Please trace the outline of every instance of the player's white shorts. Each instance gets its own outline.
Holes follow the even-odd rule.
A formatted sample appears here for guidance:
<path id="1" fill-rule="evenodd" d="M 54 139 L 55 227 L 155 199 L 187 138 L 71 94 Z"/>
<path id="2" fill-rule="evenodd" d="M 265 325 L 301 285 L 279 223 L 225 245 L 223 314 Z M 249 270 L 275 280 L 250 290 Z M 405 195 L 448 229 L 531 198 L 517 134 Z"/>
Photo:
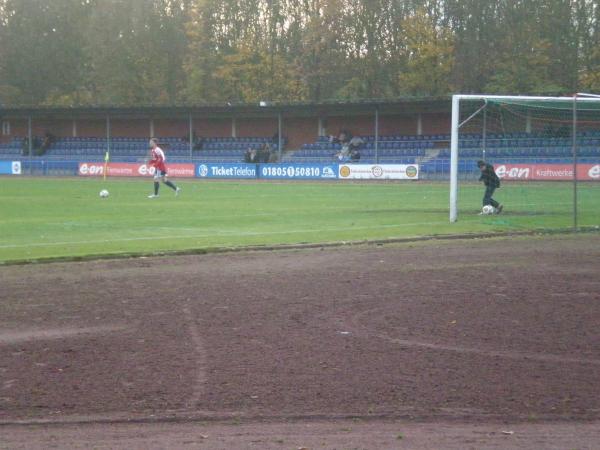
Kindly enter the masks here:
<path id="1" fill-rule="evenodd" d="M 160 177 L 165 177 L 167 176 L 167 172 L 159 169 L 156 169 L 154 175 L 154 180 L 159 180 L 162 178 Z"/>

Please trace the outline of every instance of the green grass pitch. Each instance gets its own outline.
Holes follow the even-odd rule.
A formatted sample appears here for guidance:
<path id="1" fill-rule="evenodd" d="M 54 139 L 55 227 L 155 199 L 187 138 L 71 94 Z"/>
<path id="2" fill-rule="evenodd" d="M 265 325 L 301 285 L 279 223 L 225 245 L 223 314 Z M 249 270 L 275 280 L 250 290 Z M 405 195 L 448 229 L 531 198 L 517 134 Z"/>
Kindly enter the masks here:
<path id="1" fill-rule="evenodd" d="M 181 196 L 175 197 L 173 191 L 162 184 L 159 199 L 146 198 L 152 189 L 152 180 L 121 179 L 48 178 L 0 177 L 0 263 L 53 258 L 152 253 L 231 247 L 372 240 L 448 234 L 513 231 L 517 230 L 569 228 L 573 225 L 573 186 L 569 183 L 553 183 L 505 184 L 495 196 L 505 204 L 505 213 L 497 216 L 478 216 L 483 188 L 479 183 L 461 184 L 459 194 L 459 222 L 452 224 L 448 221 L 449 186 L 447 182 L 286 182 L 175 180 L 182 188 Z M 600 183 L 581 183 L 578 188 L 579 225 L 593 227 L 600 224 Z M 111 191 L 108 199 L 101 199 L 98 194 L 103 187 Z"/>

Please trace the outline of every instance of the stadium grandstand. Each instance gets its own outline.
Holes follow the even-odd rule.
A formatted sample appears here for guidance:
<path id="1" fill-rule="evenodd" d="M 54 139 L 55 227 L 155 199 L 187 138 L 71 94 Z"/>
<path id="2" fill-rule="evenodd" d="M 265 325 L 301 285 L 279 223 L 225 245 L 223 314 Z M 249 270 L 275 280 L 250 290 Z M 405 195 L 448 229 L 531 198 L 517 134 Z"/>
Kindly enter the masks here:
<path id="1" fill-rule="evenodd" d="M 108 150 L 112 162 L 136 162 L 147 157 L 148 137 L 157 136 L 172 162 L 204 162 L 227 163 L 242 162 L 246 151 L 268 145 L 275 157 L 270 161 L 288 163 L 333 163 L 344 145 L 330 138 L 342 129 L 349 129 L 361 142 L 357 162 L 371 164 L 420 164 L 422 178 L 443 178 L 448 176 L 450 163 L 450 99 L 432 99 L 418 101 L 370 102 L 260 106 L 153 108 L 66 109 L 56 108 L 2 110 L 0 120 L 5 124 L 0 142 L 0 159 L 22 158 L 24 166 L 67 167 L 66 162 L 101 161 Z M 535 163 L 569 163 L 572 156 L 572 141 L 570 135 L 562 136 L 538 130 L 523 131 L 513 124 L 512 130 L 461 134 L 459 145 L 459 172 L 465 174 L 476 173 L 476 160 L 485 159 L 504 164 Z M 600 130 L 588 129 L 577 133 L 578 156 L 581 162 L 597 162 L 600 157 Z M 42 145 L 45 136 L 53 137 Z"/>
<path id="2" fill-rule="evenodd" d="M 43 152 L 35 157 L 54 160 L 63 159 L 84 160 L 103 158 L 108 150 L 112 160 L 126 162 L 148 157 L 148 138 L 112 138 L 108 140 L 97 137 L 61 137 L 54 140 Z M 244 138 L 226 138 L 220 137 L 206 138 L 200 148 L 197 144 L 190 155 L 189 143 L 180 138 L 170 137 L 161 137 L 160 142 L 162 147 L 168 151 L 170 159 L 174 160 L 205 159 L 218 162 L 233 161 L 238 162 L 243 156 L 243 152 L 249 148 L 259 149 L 264 144 L 274 145 L 276 150 L 278 145 L 272 142 L 272 139 L 256 137 Z M 23 146 L 27 141 L 23 138 L 15 138 L 9 142 L 0 145 L 0 157 L 28 155 L 28 148 Z"/>

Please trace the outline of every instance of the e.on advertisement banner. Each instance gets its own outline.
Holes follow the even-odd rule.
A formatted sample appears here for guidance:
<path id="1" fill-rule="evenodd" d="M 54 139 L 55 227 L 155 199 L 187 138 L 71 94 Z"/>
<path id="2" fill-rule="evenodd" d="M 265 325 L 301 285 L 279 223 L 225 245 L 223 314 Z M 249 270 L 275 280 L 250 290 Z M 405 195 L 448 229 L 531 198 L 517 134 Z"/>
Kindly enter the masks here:
<path id="1" fill-rule="evenodd" d="M 496 164 L 494 167 L 497 174 L 501 179 L 510 180 L 573 180 L 573 166 L 568 164 Z M 600 164 L 577 164 L 577 180 L 586 181 L 600 181 Z"/>
<path id="2" fill-rule="evenodd" d="M 147 164 L 131 163 L 109 163 L 107 167 L 107 176 L 137 177 L 150 176 L 154 175 L 155 169 Z M 167 172 L 170 177 L 190 178 L 195 176 L 195 164 L 167 164 Z M 78 173 L 81 176 L 104 176 L 104 163 L 91 163 L 85 162 L 79 164 Z"/>
<path id="3" fill-rule="evenodd" d="M 419 178 L 419 166 L 416 164 L 405 165 L 397 164 L 340 164 L 338 169 L 339 173 L 339 179 L 404 179 L 402 180 L 410 179 L 415 180 Z"/>

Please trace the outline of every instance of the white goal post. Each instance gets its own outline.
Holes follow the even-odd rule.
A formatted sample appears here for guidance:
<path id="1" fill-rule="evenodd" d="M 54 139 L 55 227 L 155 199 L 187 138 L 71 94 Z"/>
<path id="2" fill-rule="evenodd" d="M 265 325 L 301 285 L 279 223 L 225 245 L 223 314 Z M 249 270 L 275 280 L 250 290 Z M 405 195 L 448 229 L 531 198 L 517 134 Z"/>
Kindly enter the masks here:
<path id="1" fill-rule="evenodd" d="M 452 96 L 451 131 L 450 154 L 450 201 L 449 216 L 450 222 L 456 222 L 458 218 L 458 195 L 460 128 L 476 117 L 483 115 L 483 122 L 485 130 L 485 112 L 488 102 L 504 102 L 537 107 L 551 111 L 559 111 L 564 115 L 572 115 L 572 148 L 573 162 L 575 166 L 577 155 L 576 149 L 577 143 L 576 139 L 577 133 L 577 109 L 586 109 L 593 106 L 593 111 L 600 111 L 600 96 L 591 94 L 583 94 L 579 93 L 569 97 L 531 96 L 481 95 L 464 95 L 460 94 Z M 470 104 L 469 108 L 460 109 L 466 104 Z M 573 173 L 574 183 L 576 175 L 574 169 Z M 464 117 L 461 123 L 461 113 Z M 483 136 L 485 141 L 485 131 L 483 131 Z M 592 105 L 587 102 L 592 102 Z"/>

